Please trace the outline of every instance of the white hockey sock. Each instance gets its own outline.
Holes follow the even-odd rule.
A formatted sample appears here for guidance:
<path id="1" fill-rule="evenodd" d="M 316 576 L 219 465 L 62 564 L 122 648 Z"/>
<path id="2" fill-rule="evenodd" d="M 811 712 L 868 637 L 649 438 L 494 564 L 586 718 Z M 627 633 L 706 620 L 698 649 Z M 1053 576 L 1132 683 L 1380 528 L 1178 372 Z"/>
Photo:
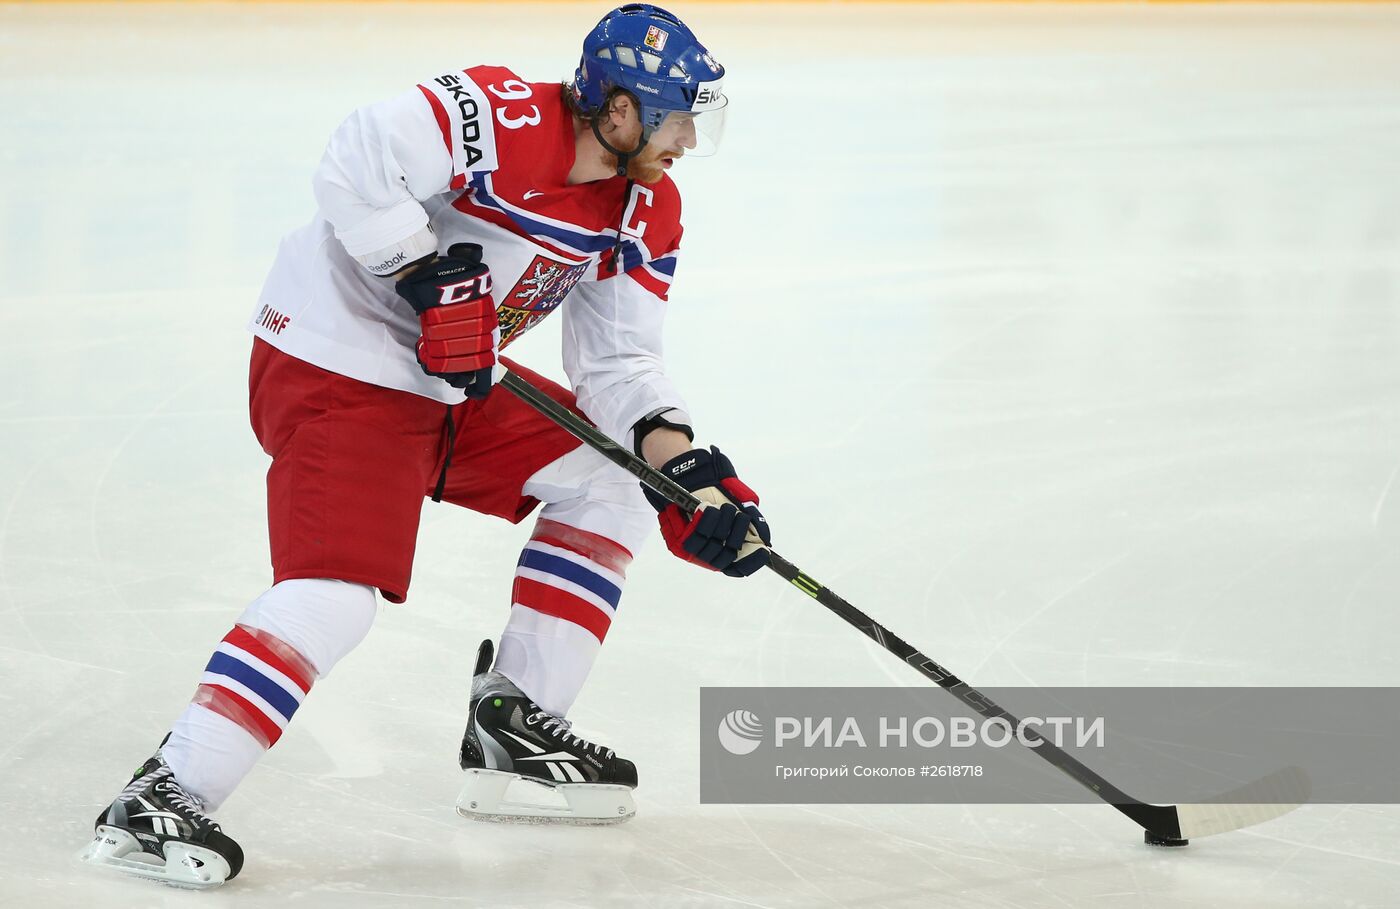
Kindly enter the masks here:
<path id="1" fill-rule="evenodd" d="M 550 504 L 541 515 L 517 565 L 510 618 L 501 639 L 495 667 L 535 702 L 554 715 L 564 717 L 580 692 L 613 619 L 620 600 L 632 554 L 611 536 L 583 529 L 576 524 L 603 523 L 596 517 L 591 523 L 585 519 L 594 511 L 616 518 L 618 509 L 604 509 L 589 500 Z M 569 518 L 577 523 L 571 524 L 557 518 Z"/>
<path id="2" fill-rule="evenodd" d="M 517 604 L 512 607 L 509 621 L 501 636 L 495 667 L 543 709 L 559 717 L 565 716 L 579 694 L 601 647 L 601 642 L 589 631 L 575 623 Z"/>
<path id="3" fill-rule="evenodd" d="M 161 750 L 176 779 L 211 811 L 224 802 L 269 747 L 277 741 L 316 679 L 324 676 L 367 635 L 377 608 L 372 588 L 335 580 L 297 579 L 276 584 L 248 607 L 211 657 L 193 700 L 177 720 Z"/>
<path id="4" fill-rule="evenodd" d="M 207 812 L 213 812 L 224 802 L 247 773 L 268 749 L 238 724 L 198 704 L 190 703 L 173 725 L 170 737 L 160 749 L 176 778 L 186 790 L 203 801 Z"/>

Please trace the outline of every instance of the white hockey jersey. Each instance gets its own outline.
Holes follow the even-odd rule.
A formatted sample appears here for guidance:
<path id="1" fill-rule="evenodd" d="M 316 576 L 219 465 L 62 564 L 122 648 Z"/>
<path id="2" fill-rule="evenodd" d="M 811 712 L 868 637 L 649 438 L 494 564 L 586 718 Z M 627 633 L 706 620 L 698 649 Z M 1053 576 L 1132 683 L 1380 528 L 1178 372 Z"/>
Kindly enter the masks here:
<path id="1" fill-rule="evenodd" d="M 625 181 L 621 177 L 570 186 L 565 182 L 575 160 L 572 118 L 558 83 L 526 83 L 504 67 L 480 66 L 429 81 L 396 98 L 357 110 L 334 132 L 313 181 L 319 216 L 283 239 L 249 327 L 254 334 L 290 355 L 341 375 L 451 403 L 464 401 L 461 391 L 422 371 L 413 352 L 419 332 L 418 316 L 393 289 L 393 279 L 376 277 L 371 268 L 387 271 L 436 247 L 443 254 L 455 242 L 478 242 L 492 275 L 503 349 L 563 303 L 563 364 L 583 412 L 609 436 L 625 441 L 634 423 L 657 410 L 686 407 L 662 368 L 661 327 L 681 235 L 679 194 L 668 176 L 655 184 L 634 186 L 623 211 Z M 622 226 L 622 269 L 611 268 L 619 222 Z M 351 256 L 373 256 L 369 269 Z"/>

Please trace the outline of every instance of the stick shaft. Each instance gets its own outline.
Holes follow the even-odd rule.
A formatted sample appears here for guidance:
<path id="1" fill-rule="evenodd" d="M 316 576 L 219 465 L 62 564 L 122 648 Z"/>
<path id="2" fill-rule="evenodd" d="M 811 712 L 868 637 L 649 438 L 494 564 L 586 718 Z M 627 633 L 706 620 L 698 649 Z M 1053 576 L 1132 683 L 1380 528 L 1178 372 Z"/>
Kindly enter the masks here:
<path id="1" fill-rule="evenodd" d="M 770 548 L 770 569 L 985 718 L 1002 718 L 1015 729 L 1021 726 L 1019 719 L 819 582 Z M 498 383 L 684 511 L 688 515 L 702 504 L 696 497 L 524 379 L 508 371 Z M 1023 728 L 1022 737 L 1035 743 L 1031 750 L 1139 824 L 1158 833 L 1177 836 L 1176 808 L 1150 805 L 1129 796 L 1068 753 L 1029 728 Z"/>

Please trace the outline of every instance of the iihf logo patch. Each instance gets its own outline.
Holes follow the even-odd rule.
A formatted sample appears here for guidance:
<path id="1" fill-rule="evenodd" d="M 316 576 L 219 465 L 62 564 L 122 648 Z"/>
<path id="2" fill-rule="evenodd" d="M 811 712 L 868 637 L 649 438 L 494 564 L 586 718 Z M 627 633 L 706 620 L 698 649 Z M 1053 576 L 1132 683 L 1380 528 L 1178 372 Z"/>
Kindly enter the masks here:
<path id="1" fill-rule="evenodd" d="M 664 49 L 668 37 L 667 33 L 654 25 L 649 27 L 644 42 L 646 46 L 659 51 Z"/>
<path id="2" fill-rule="evenodd" d="M 291 317 L 283 314 L 265 303 L 260 309 L 257 320 L 257 324 L 273 334 L 280 334 L 290 323 Z"/>

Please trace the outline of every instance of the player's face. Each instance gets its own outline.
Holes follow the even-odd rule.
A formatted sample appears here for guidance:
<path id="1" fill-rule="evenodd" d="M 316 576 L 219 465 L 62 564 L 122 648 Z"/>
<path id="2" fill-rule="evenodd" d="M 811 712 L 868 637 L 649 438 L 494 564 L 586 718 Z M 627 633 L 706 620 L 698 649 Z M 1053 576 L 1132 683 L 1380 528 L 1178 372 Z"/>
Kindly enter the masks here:
<path id="1" fill-rule="evenodd" d="M 671 112 L 659 128 L 653 131 L 642 151 L 628 162 L 628 175 L 631 179 L 648 184 L 657 182 L 670 167 L 690 149 L 695 148 L 697 139 L 693 113 Z M 613 128 L 610 141 L 623 148 L 635 147 L 641 136 L 642 128 L 635 108 L 627 97 L 618 97 L 614 102 L 611 112 L 610 124 Z"/>
<path id="2" fill-rule="evenodd" d="M 653 131 L 643 151 L 629 163 L 628 174 L 632 179 L 648 184 L 658 182 L 667 170 L 690 149 L 695 148 L 696 140 L 693 114 L 671 113 L 659 128 Z"/>
<path id="3" fill-rule="evenodd" d="M 663 167 L 669 168 L 671 162 L 680 157 L 687 151 L 696 147 L 697 139 L 694 114 L 681 112 L 671 112 L 660 127 L 653 132 L 649 144 L 652 148 L 660 150 Z"/>

